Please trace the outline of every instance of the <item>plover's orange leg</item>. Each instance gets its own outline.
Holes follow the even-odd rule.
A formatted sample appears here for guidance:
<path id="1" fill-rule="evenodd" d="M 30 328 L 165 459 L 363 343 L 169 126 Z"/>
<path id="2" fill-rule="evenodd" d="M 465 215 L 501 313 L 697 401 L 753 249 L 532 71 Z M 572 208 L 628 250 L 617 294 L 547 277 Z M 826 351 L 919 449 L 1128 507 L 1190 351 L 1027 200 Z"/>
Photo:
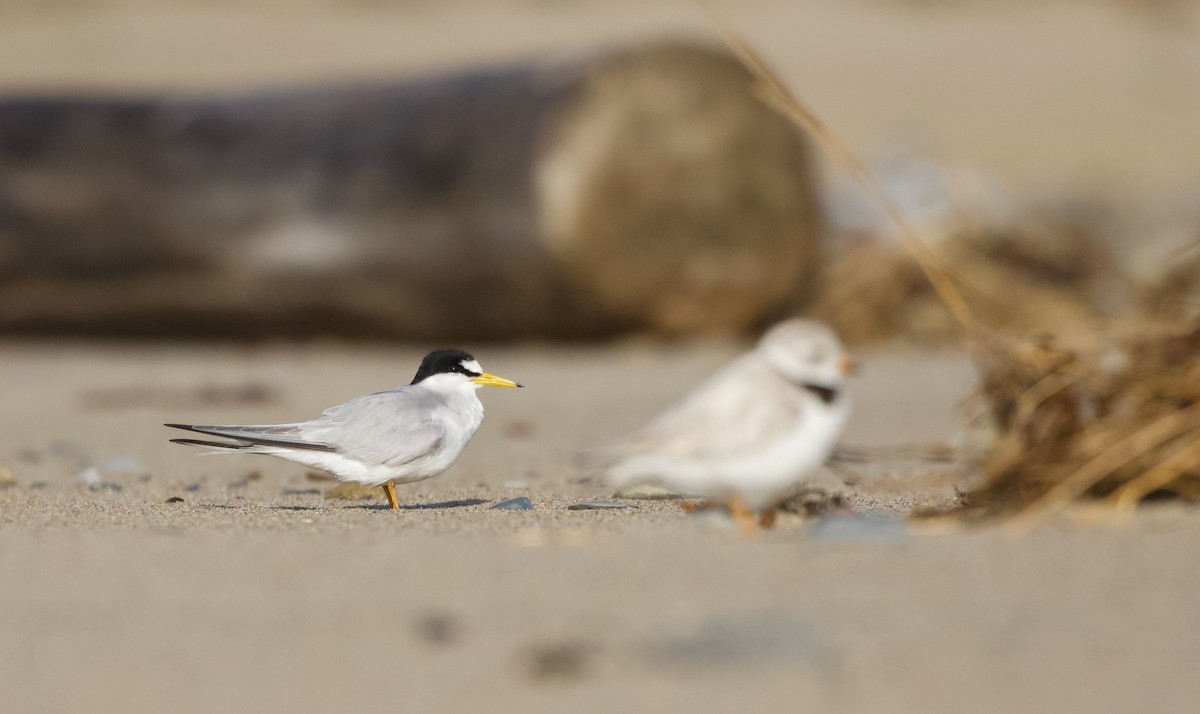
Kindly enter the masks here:
<path id="1" fill-rule="evenodd" d="M 390 509 L 395 510 L 399 510 L 399 505 L 395 491 L 395 486 L 393 481 L 389 481 L 382 486 L 382 487 L 387 497 Z"/>
<path id="2" fill-rule="evenodd" d="M 693 500 L 680 501 L 680 508 L 685 512 L 691 514 L 711 507 L 711 503 L 707 500 L 701 500 L 697 501 Z"/>
<path id="3" fill-rule="evenodd" d="M 760 529 L 759 524 L 752 511 L 740 496 L 733 496 L 725 502 L 731 517 L 739 527 L 744 537 L 753 538 L 758 536 Z"/>

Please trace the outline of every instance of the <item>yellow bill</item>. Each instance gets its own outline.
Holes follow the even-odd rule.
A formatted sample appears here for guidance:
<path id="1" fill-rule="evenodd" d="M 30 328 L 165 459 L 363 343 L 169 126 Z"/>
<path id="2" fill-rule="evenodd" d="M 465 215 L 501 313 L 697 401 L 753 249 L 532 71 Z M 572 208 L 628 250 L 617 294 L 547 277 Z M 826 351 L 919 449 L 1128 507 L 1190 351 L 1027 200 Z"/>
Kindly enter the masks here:
<path id="1" fill-rule="evenodd" d="M 508 387 L 523 387 L 523 385 L 511 380 L 492 374 L 486 372 L 470 380 L 474 383 L 483 386 Z"/>

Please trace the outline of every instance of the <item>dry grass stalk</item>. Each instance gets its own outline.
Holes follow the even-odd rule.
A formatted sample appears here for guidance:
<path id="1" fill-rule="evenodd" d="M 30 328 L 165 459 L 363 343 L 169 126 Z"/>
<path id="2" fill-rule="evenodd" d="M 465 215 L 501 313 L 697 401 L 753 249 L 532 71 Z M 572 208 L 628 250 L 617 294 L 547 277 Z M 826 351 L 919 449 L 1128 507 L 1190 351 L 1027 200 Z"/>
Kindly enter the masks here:
<path id="1" fill-rule="evenodd" d="M 753 75 L 756 81 L 756 92 L 761 99 L 805 130 L 819 142 L 835 162 L 844 168 L 855 181 L 898 227 L 914 257 L 919 263 L 933 287 L 959 323 L 965 327 L 972 327 L 974 323 L 969 307 L 932 251 L 911 224 L 898 204 L 886 193 L 854 151 L 815 114 L 805 106 L 793 95 L 745 40 L 735 33 L 710 2 L 698 0 L 713 22 L 726 44 Z"/>

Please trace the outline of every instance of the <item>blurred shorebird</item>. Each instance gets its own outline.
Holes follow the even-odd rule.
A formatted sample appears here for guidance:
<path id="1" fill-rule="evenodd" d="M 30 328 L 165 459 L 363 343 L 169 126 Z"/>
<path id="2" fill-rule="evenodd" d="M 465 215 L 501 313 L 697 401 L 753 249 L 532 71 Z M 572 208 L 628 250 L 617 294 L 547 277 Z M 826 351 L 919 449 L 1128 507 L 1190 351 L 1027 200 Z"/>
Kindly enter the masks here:
<path id="1" fill-rule="evenodd" d="M 849 416 L 850 400 L 843 390 L 845 377 L 855 371 L 855 364 L 833 331 L 821 322 L 793 318 L 772 327 L 752 350 L 740 356 L 693 389 L 683 399 L 626 440 L 602 451 L 609 461 L 605 476 L 617 488 L 643 483 L 657 483 L 685 494 L 723 502 L 745 534 L 759 529 L 753 513 L 761 510 L 761 524 L 768 527 L 774 520 L 774 506 L 793 487 L 806 479 L 829 458 Z"/>
<path id="2" fill-rule="evenodd" d="M 384 488 L 391 509 L 399 509 L 394 485 L 419 481 L 441 474 L 455 461 L 482 421 L 484 409 L 475 392 L 480 386 L 521 387 L 517 382 L 484 372 L 476 359 L 462 350 L 443 349 L 429 353 L 424 359 L 411 384 L 357 398 L 325 410 L 320 417 L 306 422 L 270 425 L 214 425 L 165 424 L 174 427 L 230 440 L 172 439 L 174 443 L 220 448 L 219 453 L 242 453 L 270 455 L 330 473 L 339 480 Z"/>

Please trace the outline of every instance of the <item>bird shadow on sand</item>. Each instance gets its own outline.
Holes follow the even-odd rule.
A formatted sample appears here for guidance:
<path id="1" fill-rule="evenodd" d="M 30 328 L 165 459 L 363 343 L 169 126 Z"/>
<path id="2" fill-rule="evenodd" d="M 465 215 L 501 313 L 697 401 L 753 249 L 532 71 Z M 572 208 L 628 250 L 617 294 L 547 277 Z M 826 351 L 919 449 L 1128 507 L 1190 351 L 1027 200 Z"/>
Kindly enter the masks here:
<path id="1" fill-rule="evenodd" d="M 489 503 L 486 499 L 472 498 L 431 503 L 401 504 L 398 510 L 438 510 L 468 507 Z M 348 508 L 370 510 L 379 510 L 386 511 L 391 509 L 385 504 L 363 504 L 359 505 L 345 506 Z"/>

